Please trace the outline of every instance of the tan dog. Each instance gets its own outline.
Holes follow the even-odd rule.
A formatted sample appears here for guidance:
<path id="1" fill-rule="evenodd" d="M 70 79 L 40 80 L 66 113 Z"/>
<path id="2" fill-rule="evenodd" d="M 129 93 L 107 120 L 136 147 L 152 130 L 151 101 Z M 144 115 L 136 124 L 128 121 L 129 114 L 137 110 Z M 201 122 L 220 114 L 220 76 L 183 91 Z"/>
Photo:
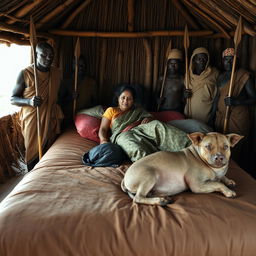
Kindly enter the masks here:
<path id="1" fill-rule="evenodd" d="M 228 169 L 230 154 L 230 147 L 233 147 L 243 136 L 232 134 L 225 135 L 213 132 L 205 134 L 197 132 L 188 135 L 192 143 L 192 145 L 178 152 L 170 152 L 162 151 L 154 153 L 143 158 L 134 163 L 128 168 L 121 185 L 123 191 L 128 193 L 132 197 L 134 202 L 138 203 L 164 205 L 170 203 L 170 199 L 164 197 L 171 196 L 189 189 L 195 193 L 209 193 L 217 191 L 222 193 L 227 197 L 235 197 L 237 194 L 226 186 L 234 187 L 236 183 L 225 176 Z"/>

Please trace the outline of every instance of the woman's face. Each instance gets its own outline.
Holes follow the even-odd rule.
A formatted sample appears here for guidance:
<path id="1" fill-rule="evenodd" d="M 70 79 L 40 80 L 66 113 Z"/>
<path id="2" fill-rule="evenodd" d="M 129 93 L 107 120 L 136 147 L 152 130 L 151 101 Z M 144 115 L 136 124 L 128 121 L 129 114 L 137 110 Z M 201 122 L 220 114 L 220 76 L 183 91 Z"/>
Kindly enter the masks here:
<path id="1" fill-rule="evenodd" d="M 118 99 L 119 109 L 120 107 L 121 111 L 125 111 L 130 109 L 133 105 L 134 101 L 132 93 L 128 90 L 126 90 L 122 92 Z"/>

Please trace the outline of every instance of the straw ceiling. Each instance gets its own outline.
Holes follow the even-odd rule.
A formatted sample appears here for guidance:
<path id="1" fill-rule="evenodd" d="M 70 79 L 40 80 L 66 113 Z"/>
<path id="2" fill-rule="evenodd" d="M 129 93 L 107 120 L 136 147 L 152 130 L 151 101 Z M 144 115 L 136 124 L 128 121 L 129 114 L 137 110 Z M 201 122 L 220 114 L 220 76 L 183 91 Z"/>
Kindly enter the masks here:
<path id="1" fill-rule="evenodd" d="M 230 38 L 235 30 L 239 16 L 243 17 L 245 33 L 254 36 L 256 32 L 256 0 L 159 0 L 33 0 L 1 0 L 0 7 L 0 41 L 5 42 L 23 44 L 29 44 L 27 39 L 28 33 L 30 16 L 32 15 L 39 37 L 54 38 L 55 36 L 62 35 L 93 37 L 136 37 L 169 36 L 173 35 L 182 36 L 182 32 L 184 28 L 184 23 L 188 24 L 191 35 Z"/>

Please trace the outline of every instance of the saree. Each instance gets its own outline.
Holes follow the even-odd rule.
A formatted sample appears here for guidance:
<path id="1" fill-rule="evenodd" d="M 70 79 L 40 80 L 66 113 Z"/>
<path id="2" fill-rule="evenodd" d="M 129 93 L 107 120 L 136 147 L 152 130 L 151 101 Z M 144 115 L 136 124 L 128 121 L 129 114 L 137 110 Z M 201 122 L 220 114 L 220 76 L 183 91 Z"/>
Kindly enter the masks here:
<path id="1" fill-rule="evenodd" d="M 37 71 L 38 79 L 38 94 L 42 99 L 42 103 L 39 109 L 40 115 L 42 144 L 44 149 L 46 143 L 50 144 L 55 140 L 56 134 L 60 133 L 60 123 L 63 116 L 62 112 L 60 108 L 57 104 L 58 92 L 60 81 L 60 73 L 58 69 L 52 67 L 49 72 L 43 72 Z M 26 151 L 25 159 L 28 164 L 34 160 L 38 157 L 38 148 L 37 125 L 37 108 L 29 106 L 23 106 L 20 111 L 20 115 L 22 134 L 23 134 Z M 27 68 L 23 70 L 23 75 L 26 87 L 23 93 L 23 98 L 30 98 L 36 95 L 35 88 L 34 75 L 33 66 L 32 65 Z"/>
<path id="2" fill-rule="evenodd" d="M 177 151 L 182 149 L 190 145 L 191 143 L 186 133 L 175 127 L 161 122 L 157 120 L 154 120 L 148 123 L 144 124 L 139 123 L 143 118 L 148 117 L 152 115 L 141 109 L 135 108 L 120 116 L 119 116 L 113 121 L 111 131 L 112 129 L 112 135 L 110 138 L 111 142 L 117 144 L 122 147 L 132 162 L 134 162 L 145 156 L 161 150 L 164 151 Z M 137 121 L 137 126 L 132 127 Z M 132 129 L 126 129 L 128 125 Z"/>

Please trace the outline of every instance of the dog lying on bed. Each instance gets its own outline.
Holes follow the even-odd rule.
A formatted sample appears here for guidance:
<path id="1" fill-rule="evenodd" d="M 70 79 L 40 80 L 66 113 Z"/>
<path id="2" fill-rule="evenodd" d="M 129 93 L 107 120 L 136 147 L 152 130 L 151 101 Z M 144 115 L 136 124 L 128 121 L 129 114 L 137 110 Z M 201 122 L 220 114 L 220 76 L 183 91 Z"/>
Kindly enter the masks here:
<path id="1" fill-rule="evenodd" d="M 143 158 L 132 164 L 128 169 L 121 184 L 122 190 L 130 195 L 136 203 L 163 205 L 170 203 L 172 201 L 168 197 L 184 191 L 188 189 L 195 193 L 209 193 L 217 191 L 222 193 L 227 197 L 235 197 L 237 194 L 226 186 L 235 187 L 235 182 L 225 176 L 228 169 L 229 159 L 231 154 L 230 147 L 234 147 L 243 136 L 232 134 L 224 135 L 219 133 L 213 132 L 205 134 L 198 132 L 187 134 L 192 142 L 191 146 L 177 152 L 170 152 L 162 151 L 154 153 Z"/>

